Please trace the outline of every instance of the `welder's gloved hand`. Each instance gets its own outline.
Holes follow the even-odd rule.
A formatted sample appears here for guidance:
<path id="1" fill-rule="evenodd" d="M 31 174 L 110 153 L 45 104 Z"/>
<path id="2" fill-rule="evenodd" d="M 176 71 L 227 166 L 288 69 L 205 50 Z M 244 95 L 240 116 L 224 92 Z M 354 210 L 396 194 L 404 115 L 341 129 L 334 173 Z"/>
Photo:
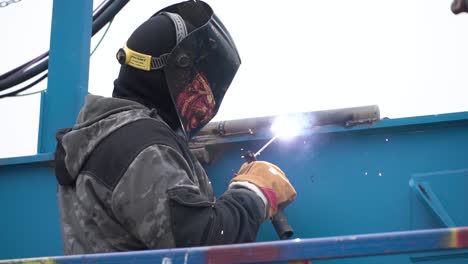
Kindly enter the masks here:
<path id="1" fill-rule="evenodd" d="M 275 215 L 279 208 L 277 207 L 284 208 L 296 198 L 296 192 L 294 188 L 290 183 L 285 174 L 280 168 L 273 164 L 265 161 L 255 161 L 250 163 L 244 163 L 241 167 L 238 173 L 232 180 L 229 188 L 244 187 L 252 190 L 258 194 L 266 204 L 266 217 L 271 217 Z"/>

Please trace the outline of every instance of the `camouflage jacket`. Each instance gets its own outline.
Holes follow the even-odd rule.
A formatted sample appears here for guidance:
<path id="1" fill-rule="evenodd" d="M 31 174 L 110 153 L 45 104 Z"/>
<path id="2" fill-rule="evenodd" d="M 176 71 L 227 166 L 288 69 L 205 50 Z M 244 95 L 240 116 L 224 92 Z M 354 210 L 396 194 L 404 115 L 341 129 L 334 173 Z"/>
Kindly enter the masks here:
<path id="1" fill-rule="evenodd" d="M 155 119 L 159 125 L 171 131 L 169 127 L 155 112 L 138 103 L 128 100 L 88 95 L 84 106 L 79 115 L 75 126 L 61 137 L 60 144 L 63 148 L 63 155 L 56 160 L 62 159 L 69 183 L 58 185 L 58 197 L 65 254 L 75 254 L 152 249 L 232 243 L 253 241 L 264 218 L 265 207 L 261 199 L 251 190 L 240 188 L 227 190 L 219 199 L 215 199 L 210 182 L 201 165 L 196 160 L 191 167 L 179 150 L 163 144 L 153 144 L 143 149 L 134 157 L 113 186 L 106 185 L 92 173 L 81 169 L 96 148 L 104 139 L 127 124 L 143 119 Z M 188 151 L 186 141 L 184 147 Z M 58 178 L 64 176 L 57 173 Z"/>

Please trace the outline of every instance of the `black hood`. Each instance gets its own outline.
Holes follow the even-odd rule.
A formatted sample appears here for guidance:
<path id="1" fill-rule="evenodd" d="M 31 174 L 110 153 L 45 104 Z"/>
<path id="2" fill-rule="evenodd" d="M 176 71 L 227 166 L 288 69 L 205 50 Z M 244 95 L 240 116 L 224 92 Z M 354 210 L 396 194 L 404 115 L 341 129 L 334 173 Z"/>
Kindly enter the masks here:
<path id="1" fill-rule="evenodd" d="M 180 125 L 179 119 L 170 95 L 165 77 L 164 69 L 153 71 L 143 71 L 124 64 L 121 67 L 118 78 L 114 82 L 113 97 L 126 99 L 138 102 L 150 108 L 156 108 L 164 120 L 174 129 L 178 129 Z M 126 44 L 130 48 L 139 52 L 151 55 L 155 57 L 168 53 L 176 46 L 176 35 L 173 23 L 167 16 L 161 14 L 152 17 L 137 28 L 131 35 Z M 186 22 L 188 33 L 195 28 Z"/>
<path id="2" fill-rule="evenodd" d="M 224 96 L 240 65 L 240 58 L 233 40 L 221 21 L 214 13 L 210 6 L 202 1 L 186 1 L 162 9 L 136 29 L 127 42 L 117 53 L 116 58 L 122 65 L 119 77 L 115 82 L 113 96 L 136 101 L 150 108 L 156 108 L 163 119 L 175 130 L 181 129 L 186 138 L 191 138 L 216 115 Z"/>

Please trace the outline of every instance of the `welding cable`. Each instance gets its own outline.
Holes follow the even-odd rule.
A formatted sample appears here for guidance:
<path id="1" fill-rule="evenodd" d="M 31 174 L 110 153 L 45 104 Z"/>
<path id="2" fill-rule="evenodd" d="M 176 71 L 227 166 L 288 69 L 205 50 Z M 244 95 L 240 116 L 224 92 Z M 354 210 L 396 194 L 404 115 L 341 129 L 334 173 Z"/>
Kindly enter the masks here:
<path id="1" fill-rule="evenodd" d="M 28 89 L 29 89 L 34 86 L 40 82 L 48 76 L 47 72 L 46 74 L 43 75 L 36 80 L 22 88 L 19 89 L 5 94 L 0 95 L 0 99 L 3 98 L 16 95 L 17 94 Z"/>
<path id="2" fill-rule="evenodd" d="M 11 70 L 4 74 L 0 75 L 0 80 L 3 80 L 12 76 L 19 74 L 27 70 L 27 68 L 39 61 L 45 58 L 49 55 L 48 51 L 41 55 Z M 100 16 L 105 9 L 109 6 L 111 2 L 109 0 L 101 2 L 101 3 L 96 9 L 94 12 L 93 16 L 93 20 Z"/>
<path id="3" fill-rule="evenodd" d="M 3 80 L 10 77 L 15 74 L 18 74 L 25 71 L 28 67 L 32 65 L 36 62 L 41 60 L 49 55 L 48 51 L 41 55 L 9 71 L 5 73 L 0 75 L 0 80 Z M 111 4 L 111 1 L 107 0 L 102 2 L 101 2 L 94 12 L 93 16 L 93 20 L 100 16 L 105 9 Z"/>
<path id="4" fill-rule="evenodd" d="M 98 11 L 99 15 L 93 20 L 92 31 L 92 35 L 96 34 L 99 31 L 130 1 L 128 0 L 116 0 L 106 2 L 102 8 Z M 31 78 L 47 70 L 48 66 L 48 57 L 46 60 L 28 70 L 23 72 L 19 75 L 14 75 L 10 70 L 8 73 L 9 77 L 3 80 L 0 80 L 0 92 L 10 88 Z M 32 62 L 27 63 L 22 65 L 28 65 Z"/>
<path id="5" fill-rule="evenodd" d="M 99 17 L 102 13 L 111 3 L 111 1 L 107 0 L 103 1 L 102 1 L 93 12 L 93 20 L 95 17 Z"/>
<path id="6" fill-rule="evenodd" d="M 14 74 L 16 74 L 27 69 L 29 65 L 32 65 L 34 61 L 38 61 L 44 58 L 49 55 L 48 51 L 41 55 L 36 58 L 29 61 L 11 70 L 10 71 L 0 75 L 0 80 L 6 79 L 7 78 Z M 108 0 L 101 2 L 94 12 L 93 16 L 93 20 L 100 16 L 105 9 L 109 6 L 111 2 Z"/>
<path id="7" fill-rule="evenodd" d="M 48 51 L 46 52 L 32 60 L 8 72 L 1 76 L 0 77 L 0 81 L 6 74 L 7 76 L 2 79 L 8 78 L 13 78 L 16 76 L 20 75 L 25 72 L 31 67 L 48 58 L 49 53 Z"/>
<path id="8" fill-rule="evenodd" d="M 9 71 L 1 75 L 0 76 L 0 80 L 7 79 L 5 78 L 10 78 L 15 75 L 25 71 L 28 67 L 32 66 L 34 63 L 39 61 L 47 57 L 48 56 L 48 52 L 46 52 L 32 60 L 29 61 Z"/>
<path id="9" fill-rule="evenodd" d="M 47 72 L 45 75 L 41 77 L 36 81 L 31 84 L 24 87 L 11 92 L 3 95 L 0 95 L 0 98 L 15 96 L 15 97 L 24 96 L 36 94 L 46 90 L 48 89 L 44 89 L 37 91 L 31 93 L 21 94 L 20 93 L 30 88 L 35 85 L 36 85 L 47 77 Z M 105 31 L 100 39 L 90 54 L 90 56 L 92 56 L 99 46 L 107 34 L 108 31 L 111 25 L 112 25 L 113 19 L 108 23 L 108 25 Z"/>
<path id="10" fill-rule="evenodd" d="M 93 23 L 92 31 L 92 35 L 94 35 L 127 4 L 129 0 L 118 0 L 114 1 L 109 1 L 108 4 L 102 7 L 102 12 L 98 11 L 99 15 L 96 18 Z M 27 71 L 18 76 L 14 76 L 5 80 L 0 80 L 0 92 L 10 88 L 35 76 L 44 71 L 48 68 L 48 58 L 46 60 Z"/>
<path id="11" fill-rule="evenodd" d="M 0 80 L 6 79 L 7 78 L 18 72 L 30 63 L 32 61 L 29 61 L 5 73 L 0 75 Z"/>

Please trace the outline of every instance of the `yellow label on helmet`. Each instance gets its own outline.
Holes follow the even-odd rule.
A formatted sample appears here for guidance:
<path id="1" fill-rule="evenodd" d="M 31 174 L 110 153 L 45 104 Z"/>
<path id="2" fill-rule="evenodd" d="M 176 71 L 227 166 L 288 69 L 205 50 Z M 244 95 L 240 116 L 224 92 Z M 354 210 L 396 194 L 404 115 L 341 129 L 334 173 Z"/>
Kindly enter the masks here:
<path id="1" fill-rule="evenodd" d="M 143 70 L 150 71 L 151 65 L 151 57 L 152 56 L 141 53 L 134 51 L 127 47 L 126 43 L 124 46 L 125 56 L 125 64 Z"/>

